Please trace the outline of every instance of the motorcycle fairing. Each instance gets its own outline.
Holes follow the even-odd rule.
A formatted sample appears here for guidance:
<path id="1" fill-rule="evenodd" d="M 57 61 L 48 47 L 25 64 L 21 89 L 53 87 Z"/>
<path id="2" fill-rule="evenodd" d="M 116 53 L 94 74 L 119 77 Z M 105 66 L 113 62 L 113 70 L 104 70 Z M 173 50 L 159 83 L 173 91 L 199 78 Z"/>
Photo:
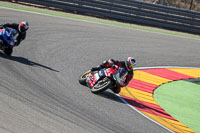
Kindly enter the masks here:
<path id="1" fill-rule="evenodd" d="M 17 33 L 15 29 L 9 28 L 5 28 L 7 29 L 0 29 L 0 35 L 5 39 L 3 40 L 7 42 L 7 44 L 9 44 L 10 46 L 14 46 L 15 42 L 15 40 L 14 40 L 16 37 Z"/>
<path id="2" fill-rule="evenodd" d="M 119 84 L 122 86 L 123 86 L 125 81 L 128 74 L 128 71 L 123 68 L 120 68 L 116 74 L 114 76 L 115 79 L 118 83 Z"/>
<path id="3" fill-rule="evenodd" d="M 112 68 L 102 69 L 101 70 L 90 75 L 88 79 L 89 79 L 89 86 L 92 88 L 97 82 L 100 78 L 101 77 L 109 77 L 112 75 L 110 74 L 116 73 L 119 67 L 115 67 L 115 69 L 114 69 L 111 67 Z"/>

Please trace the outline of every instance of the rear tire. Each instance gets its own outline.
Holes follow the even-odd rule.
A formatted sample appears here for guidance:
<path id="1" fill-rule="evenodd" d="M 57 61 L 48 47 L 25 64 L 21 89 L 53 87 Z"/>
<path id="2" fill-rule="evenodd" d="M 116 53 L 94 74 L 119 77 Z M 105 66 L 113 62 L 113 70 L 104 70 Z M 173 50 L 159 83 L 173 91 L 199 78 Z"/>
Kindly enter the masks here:
<path id="1" fill-rule="evenodd" d="M 4 51 L 5 54 L 11 56 L 12 52 L 13 52 L 13 48 L 11 47 L 7 47 L 9 48 L 5 48 Z"/>
<path id="2" fill-rule="evenodd" d="M 87 72 L 80 76 L 79 79 L 79 83 L 83 85 L 86 85 L 86 80 L 88 76 L 91 72 L 92 71 L 87 71 Z"/>
<path id="3" fill-rule="evenodd" d="M 103 82 L 102 81 L 102 80 L 98 81 L 98 84 L 97 82 L 96 85 L 95 84 L 93 88 L 91 88 L 91 92 L 95 94 L 98 94 L 106 90 L 111 87 L 112 83 L 111 80 L 106 77 L 106 78 L 103 79 L 103 81 Z M 103 83 L 104 84 L 99 84 L 99 82 L 101 82 Z"/>

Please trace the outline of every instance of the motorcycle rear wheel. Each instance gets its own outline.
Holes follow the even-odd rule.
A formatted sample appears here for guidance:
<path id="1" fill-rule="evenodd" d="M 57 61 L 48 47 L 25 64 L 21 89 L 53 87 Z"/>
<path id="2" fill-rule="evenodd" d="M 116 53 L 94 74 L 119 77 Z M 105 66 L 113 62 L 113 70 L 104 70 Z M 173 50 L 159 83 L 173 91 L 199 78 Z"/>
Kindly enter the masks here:
<path id="1" fill-rule="evenodd" d="M 3 50 L 5 54 L 11 56 L 12 52 L 13 52 L 13 48 L 11 47 L 7 47 L 9 48 L 6 48 Z"/>
<path id="2" fill-rule="evenodd" d="M 91 72 L 92 71 L 87 71 L 87 72 L 80 76 L 79 79 L 79 83 L 83 85 L 86 85 L 86 80 L 89 75 Z"/>
<path id="3" fill-rule="evenodd" d="M 104 79 L 97 82 L 95 86 L 94 84 L 94 87 L 91 88 L 91 92 L 95 94 L 98 94 L 108 89 L 108 87 L 109 89 L 112 84 L 111 80 L 110 79 L 106 77 L 105 79 L 104 77 Z"/>

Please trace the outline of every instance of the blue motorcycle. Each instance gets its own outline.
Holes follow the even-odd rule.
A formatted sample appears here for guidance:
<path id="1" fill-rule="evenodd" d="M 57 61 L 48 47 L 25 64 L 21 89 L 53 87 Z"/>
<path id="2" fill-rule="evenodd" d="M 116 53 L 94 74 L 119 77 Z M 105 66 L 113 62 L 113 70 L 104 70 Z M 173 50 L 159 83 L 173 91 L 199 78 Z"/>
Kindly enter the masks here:
<path id="1" fill-rule="evenodd" d="M 13 51 L 13 47 L 15 46 L 15 43 L 17 35 L 18 34 L 16 30 L 11 28 L 6 28 L 4 29 L 0 29 L 0 50 L 2 50 L 5 54 L 10 56 L 11 55 Z"/>

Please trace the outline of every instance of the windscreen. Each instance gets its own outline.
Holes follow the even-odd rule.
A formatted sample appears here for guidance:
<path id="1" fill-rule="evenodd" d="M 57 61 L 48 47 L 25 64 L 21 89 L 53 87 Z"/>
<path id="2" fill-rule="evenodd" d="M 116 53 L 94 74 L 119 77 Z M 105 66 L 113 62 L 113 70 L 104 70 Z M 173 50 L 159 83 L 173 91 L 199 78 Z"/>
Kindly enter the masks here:
<path id="1" fill-rule="evenodd" d="M 122 68 L 120 68 L 117 73 L 116 75 L 116 79 L 119 84 L 122 85 L 123 85 L 126 79 L 126 77 L 128 73 L 128 71 L 126 69 Z"/>

